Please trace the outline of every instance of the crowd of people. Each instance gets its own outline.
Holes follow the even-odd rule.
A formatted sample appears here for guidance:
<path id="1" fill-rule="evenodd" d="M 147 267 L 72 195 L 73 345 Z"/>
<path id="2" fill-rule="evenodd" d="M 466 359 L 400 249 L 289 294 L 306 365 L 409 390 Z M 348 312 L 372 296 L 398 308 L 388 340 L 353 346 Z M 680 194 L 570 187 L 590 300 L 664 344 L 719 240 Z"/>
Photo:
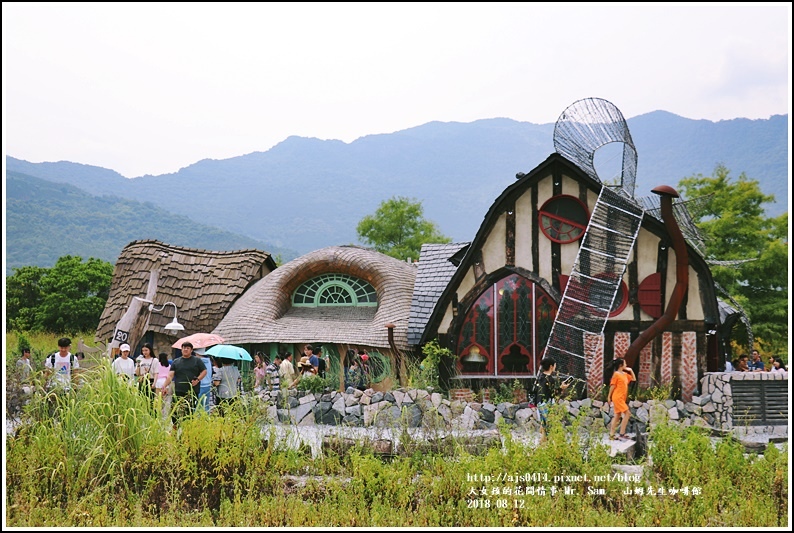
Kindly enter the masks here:
<path id="1" fill-rule="evenodd" d="M 254 356 L 254 391 L 276 391 L 283 388 L 288 389 L 296 388 L 300 381 L 310 376 L 316 376 L 325 379 L 330 368 L 330 362 L 328 354 L 323 352 L 322 347 L 308 344 L 303 347 L 303 354 L 297 362 L 294 361 L 292 352 L 288 351 L 274 355 L 272 363 L 262 352 L 257 352 Z M 365 350 L 361 349 L 357 351 L 350 349 L 346 355 L 344 369 L 344 382 L 345 388 L 351 387 L 364 390 L 369 386 L 370 380 L 369 357 Z"/>
<path id="2" fill-rule="evenodd" d="M 743 354 L 729 362 L 726 360 L 725 371 L 728 372 L 787 372 L 787 368 L 783 362 L 779 357 L 770 356 L 768 360 L 768 365 L 765 365 L 758 350 L 752 350 L 752 358 L 745 354 Z"/>

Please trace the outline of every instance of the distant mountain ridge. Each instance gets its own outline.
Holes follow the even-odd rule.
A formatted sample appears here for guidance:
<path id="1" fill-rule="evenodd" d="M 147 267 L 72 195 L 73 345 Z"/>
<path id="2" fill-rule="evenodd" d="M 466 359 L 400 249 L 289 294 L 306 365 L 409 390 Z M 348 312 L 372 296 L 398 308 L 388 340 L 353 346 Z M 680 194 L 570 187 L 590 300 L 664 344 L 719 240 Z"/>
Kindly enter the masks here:
<path id="1" fill-rule="evenodd" d="M 298 256 L 294 250 L 276 248 L 257 240 L 241 236 L 170 213 L 148 202 L 143 203 L 112 196 L 97 197 L 69 184 L 53 182 L 8 170 L 5 185 L 7 195 L 6 240 L 6 275 L 11 274 L 13 268 L 30 265 L 51 267 L 61 255 L 76 255 L 84 258 L 95 257 L 114 263 L 123 247 L 133 240 L 154 239 L 186 247 L 215 250 L 235 250 L 253 248 L 281 255 L 285 260 Z"/>
<path id="2" fill-rule="evenodd" d="M 464 123 L 434 122 L 389 134 L 368 135 L 350 143 L 292 136 L 268 150 L 222 160 L 204 159 L 170 174 L 128 179 L 111 170 L 68 162 L 32 163 L 7 156 L 7 169 L 54 182 L 69 183 L 93 195 L 109 195 L 149 202 L 176 214 L 253 239 L 304 253 L 324 246 L 357 242 L 355 226 L 364 215 L 374 212 L 381 201 L 397 194 L 422 200 L 426 218 L 437 222 L 442 232 L 458 242 L 472 239 L 492 202 L 515 178 L 516 172 L 528 172 L 552 153 L 554 124 L 540 125 L 500 118 Z M 681 178 L 697 174 L 710 175 L 718 163 L 724 164 L 735 178 L 742 172 L 759 181 L 763 192 L 775 195 L 778 202 L 766 205 L 768 214 L 777 215 L 788 210 L 788 114 L 761 120 L 737 119 L 716 122 L 686 119 L 664 111 L 656 111 L 627 120 L 638 153 L 637 196 L 649 196 L 651 188 L 664 183 L 675 187 Z"/>

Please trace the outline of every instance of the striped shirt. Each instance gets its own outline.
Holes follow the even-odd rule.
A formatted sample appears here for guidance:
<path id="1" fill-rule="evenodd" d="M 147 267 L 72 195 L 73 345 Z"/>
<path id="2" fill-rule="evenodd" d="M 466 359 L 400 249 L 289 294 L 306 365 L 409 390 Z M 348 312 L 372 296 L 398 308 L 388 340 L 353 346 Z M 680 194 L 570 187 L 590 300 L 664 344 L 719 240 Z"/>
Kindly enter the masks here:
<path id="1" fill-rule="evenodd" d="M 279 367 L 276 366 L 275 363 L 271 363 L 265 368 L 266 373 L 266 377 L 269 391 L 276 391 L 280 390 L 280 380 Z"/>

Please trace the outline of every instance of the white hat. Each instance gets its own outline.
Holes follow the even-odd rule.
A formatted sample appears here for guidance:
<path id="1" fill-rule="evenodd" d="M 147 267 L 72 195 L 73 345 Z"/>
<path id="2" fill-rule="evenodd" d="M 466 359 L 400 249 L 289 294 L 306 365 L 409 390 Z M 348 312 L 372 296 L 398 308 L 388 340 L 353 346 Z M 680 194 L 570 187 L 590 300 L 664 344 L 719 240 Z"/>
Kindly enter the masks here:
<path id="1" fill-rule="evenodd" d="M 130 345 L 125 343 L 120 346 L 120 351 L 130 351 Z"/>

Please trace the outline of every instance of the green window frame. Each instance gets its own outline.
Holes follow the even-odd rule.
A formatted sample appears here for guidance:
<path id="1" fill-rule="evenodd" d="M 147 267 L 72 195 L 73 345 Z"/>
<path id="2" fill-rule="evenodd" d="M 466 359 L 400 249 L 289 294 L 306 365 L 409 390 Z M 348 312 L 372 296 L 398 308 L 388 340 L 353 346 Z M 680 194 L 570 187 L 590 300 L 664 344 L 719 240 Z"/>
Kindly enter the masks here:
<path id="1" fill-rule="evenodd" d="M 334 273 L 317 276 L 303 283 L 292 294 L 292 305 L 299 307 L 312 307 L 335 306 L 373 307 L 377 306 L 377 293 L 371 284 L 363 280 L 346 274 Z"/>

